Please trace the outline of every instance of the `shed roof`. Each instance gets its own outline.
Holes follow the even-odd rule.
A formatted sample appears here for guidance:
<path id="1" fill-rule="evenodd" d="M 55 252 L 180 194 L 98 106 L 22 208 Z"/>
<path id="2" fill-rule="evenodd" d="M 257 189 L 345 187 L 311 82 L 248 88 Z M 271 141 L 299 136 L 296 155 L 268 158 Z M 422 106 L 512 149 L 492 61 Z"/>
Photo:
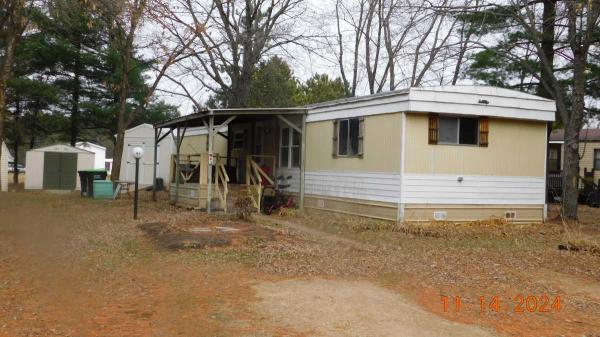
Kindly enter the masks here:
<path id="1" fill-rule="evenodd" d="M 14 157 L 12 155 L 5 142 L 2 142 L 2 152 L 3 156 L 4 154 L 8 155 L 6 157 L 8 162 L 12 162 L 14 161 Z"/>
<path id="2" fill-rule="evenodd" d="M 306 113 L 307 109 L 303 107 L 299 107 L 295 108 L 240 108 L 218 109 L 207 109 L 191 114 L 175 118 L 155 125 L 158 128 L 194 127 L 204 127 L 208 116 L 214 116 L 216 125 L 223 123 L 228 118 L 232 116 L 237 116 L 236 122 L 242 122 L 248 120 L 255 120 L 272 116 L 281 115 L 301 115 Z"/>
<path id="3" fill-rule="evenodd" d="M 77 153 L 90 154 L 94 155 L 94 153 L 90 151 L 75 147 L 65 144 L 56 144 L 52 145 L 33 149 L 26 152 L 64 152 Z"/>
<path id="4" fill-rule="evenodd" d="M 84 142 L 78 142 L 76 143 L 76 147 L 83 149 L 84 149 L 87 147 L 95 148 L 101 150 L 106 150 L 106 147 L 90 142 L 86 141 Z"/>
<path id="5" fill-rule="evenodd" d="M 588 142 L 591 141 L 600 141 L 600 129 L 582 129 L 579 135 L 579 140 Z M 564 129 L 556 129 L 551 132 L 549 140 L 555 142 L 559 142 L 564 141 Z"/>

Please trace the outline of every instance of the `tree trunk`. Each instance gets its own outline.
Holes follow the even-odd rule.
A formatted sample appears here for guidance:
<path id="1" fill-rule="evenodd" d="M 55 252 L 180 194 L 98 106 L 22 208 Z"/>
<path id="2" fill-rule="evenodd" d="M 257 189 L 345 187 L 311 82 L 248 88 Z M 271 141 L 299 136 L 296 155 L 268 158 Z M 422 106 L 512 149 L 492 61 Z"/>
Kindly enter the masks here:
<path id="1" fill-rule="evenodd" d="M 565 125 L 564 145 L 565 149 L 564 172 L 563 203 L 563 213 L 566 218 L 571 219 L 577 219 L 579 170 L 579 137 L 583 124 L 585 105 L 585 85 L 586 79 L 585 72 L 587 57 L 587 51 L 579 49 L 574 50 L 573 71 L 573 82 L 572 103 L 570 120 Z"/>
<path id="2" fill-rule="evenodd" d="M 8 10 L 7 29 L 3 32 L 4 38 L 4 54 L 2 58 L 0 58 L 0 158 L 2 155 L 2 146 L 5 137 L 4 133 L 5 121 L 8 111 L 6 107 L 6 96 L 7 82 L 10 77 L 12 69 L 14 56 L 17 45 L 26 25 L 26 21 L 23 15 L 23 11 L 25 6 L 25 0 L 14 0 Z"/>
<path id="3" fill-rule="evenodd" d="M 578 141 L 579 133 L 575 131 L 573 127 L 565 127 L 564 159 L 563 168 L 564 177 L 563 184 L 562 200 L 563 216 L 568 219 L 577 219 L 578 194 L 579 170 L 579 160 Z"/>
<path id="4" fill-rule="evenodd" d="M 542 19 L 542 28 L 541 49 L 543 54 L 542 56 L 546 61 L 541 63 L 541 73 L 540 84 L 538 88 L 538 95 L 545 98 L 551 99 L 555 99 L 555 94 L 551 91 L 553 79 L 555 36 L 556 6 L 556 0 L 544 0 L 543 3 L 544 3 Z M 557 108 L 556 121 L 560 121 L 560 115 Z"/>
<path id="5" fill-rule="evenodd" d="M 70 145 L 75 146 L 79 136 L 80 120 L 80 111 L 79 107 L 81 80 L 80 78 L 81 74 L 81 43 L 76 40 L 75 45 L 77 52 L 75 60 L 74 69 L 74 79 L 72 95 L 72 104 L 70 120 Z"/>
<path id="6" fill-rule="evenodd" d="M 113 167 L 112 172 L 117 174 L 111 174 L 111 180 L 114 181 L 118 180 L 121 172 L 122 160 L 124 145 L 124 135 L 128 125 L 126 118 L 127 103 L 127 99 L 129 92 L 129 65 L 130 57 L 129 48 L 126 48 L 126 55 L 123 56 L 123 62 L 121 78 L 119 104 L 117 132 L 116 142 L 113 155 Z"/>

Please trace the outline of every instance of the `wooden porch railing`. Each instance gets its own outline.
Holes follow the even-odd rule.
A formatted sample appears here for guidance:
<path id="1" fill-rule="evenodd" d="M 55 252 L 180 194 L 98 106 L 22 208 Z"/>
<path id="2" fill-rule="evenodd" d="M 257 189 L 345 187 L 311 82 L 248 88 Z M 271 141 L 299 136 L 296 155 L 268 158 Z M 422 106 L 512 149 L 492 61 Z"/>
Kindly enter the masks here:
<path id="1" fill-rule="evenodd" d="M 226 171 L 224 158 L 217 156 L 216 164 L 215 169 L 216 167 L 215 180 L 215 189 L 219 198 L 222 209 L 227 213 L 227 203 L 228 189 L 229 177 Z"/>
<path id="2" fill-rule="evenodd" d="M 253 204 L 257 209 L 260 213 L 261 203 L 262 191 L 264 184 L 262 182 L 266 180 L 269 184 L 274 185 L 274 181 L 269 176 L 252 158 L 257 156 L 246 156 L 246 185 L 248 186 L 249 194 Z"/>

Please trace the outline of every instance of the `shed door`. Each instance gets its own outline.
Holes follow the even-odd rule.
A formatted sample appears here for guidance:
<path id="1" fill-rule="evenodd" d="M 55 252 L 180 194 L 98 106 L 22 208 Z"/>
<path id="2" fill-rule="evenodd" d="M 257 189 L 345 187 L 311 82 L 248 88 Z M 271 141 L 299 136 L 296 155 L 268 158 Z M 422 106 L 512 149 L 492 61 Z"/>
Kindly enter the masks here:
<path id="1" fill-rule="evenodd" d="M 127 153 L 126 170 L 126 181 L 131 182 L 135 182 L 135 168 L 136 160 L 133 156 L 132 151 L 134 147 L 142 147 L 145 153 L 144 156 L 145 158 L 148 154 L 145 142 L 132 142 L 127 144 L 127 150 L 126 148 Z M 139 182 L 144 185 L 144 163 L 143 158 L 140 162 L 139 177 Z"/>
<path id="2" fill-rule="evenodd" d="M 72 153 L 44 152 L 44 168 L 43 187 L 44 189 L 67 190 L 73 190 L 76 188 L 77 170 L 77 153 Z"/>

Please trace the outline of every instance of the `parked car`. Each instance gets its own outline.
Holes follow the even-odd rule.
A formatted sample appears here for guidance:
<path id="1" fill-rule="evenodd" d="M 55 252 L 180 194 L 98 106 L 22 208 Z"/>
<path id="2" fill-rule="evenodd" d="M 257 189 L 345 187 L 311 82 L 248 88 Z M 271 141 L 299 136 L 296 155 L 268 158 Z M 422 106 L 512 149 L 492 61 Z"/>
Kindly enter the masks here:
<path id="1" fill-rule="evenodd" d="M 21 164 L 17 164 L 17 167 L 18 173 L 25 173 L 25 166 L 24 166 Z M 13 162 L 9 162 L 8 164 L 9 168 L 9 173 L 14 173 L 14 164 Z"/>

